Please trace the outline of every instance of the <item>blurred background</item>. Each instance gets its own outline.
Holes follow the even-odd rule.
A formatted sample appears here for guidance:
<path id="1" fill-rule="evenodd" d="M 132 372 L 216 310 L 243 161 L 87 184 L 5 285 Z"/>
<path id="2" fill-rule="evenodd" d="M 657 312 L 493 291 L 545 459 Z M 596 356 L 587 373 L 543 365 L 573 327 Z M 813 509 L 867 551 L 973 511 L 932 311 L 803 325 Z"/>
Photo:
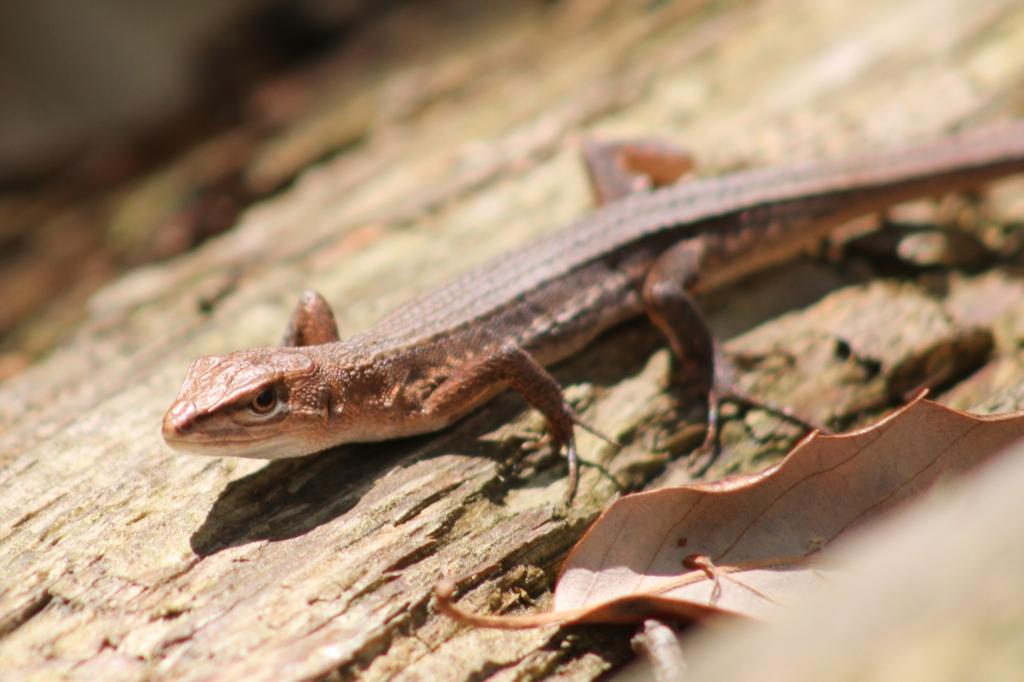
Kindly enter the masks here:
<path id="1" fill-rule="evenodd" d="M 123 269 L 168 258 L 231 226 L 241 208 L 285 185 L 305 159 L 279 172 L 246 173 L 260 142 L 310 108 L 310 85 L 336 71 L 323 58 L 352 41 L 381 15 L 395 12 L 404 2 L 367 0 L 185 0 L 171 3 L 152 0 L 94 0 L 84 4 L 52 0 L 10 0 L 0 4 L 0 287 L 5 293 L 0 309 L 0 379 L 10 376 L 53 347 L 81 316 L 90 293 Z M 392 47 L 371 37 L 358 49 L 379 54 Z M 425 10 L 443 17 L 445 3 L 423 3 L 436 6 Z M 418 12 L 413 8 L 403 20 L 415 26 Z M 309 73 L 302 70 L 319 60 L 321 73 Z"/>

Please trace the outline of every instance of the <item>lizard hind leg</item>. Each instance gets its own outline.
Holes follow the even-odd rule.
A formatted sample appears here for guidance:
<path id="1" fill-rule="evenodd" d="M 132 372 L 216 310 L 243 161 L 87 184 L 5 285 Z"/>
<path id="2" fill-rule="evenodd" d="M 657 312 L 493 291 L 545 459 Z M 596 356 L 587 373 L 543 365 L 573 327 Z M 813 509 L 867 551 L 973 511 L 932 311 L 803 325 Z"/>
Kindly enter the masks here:
<path id="1" fill-rule="evenodd" d="M 339 335 L 335 316 L 329 304 L 319 293 L 313 290 L 307 290 L 302 296 L 291 314 L 282 339 L 282 345 L 294 347 L 322 344 L 339 341 Z"/>
<path id="2" fill-rule="evenodd" d="M 691 155 L 685 151 L 666 142 L 650 139 L 626 140 L 603 143 L 589 138 L 583 145 L 582 152 L 591 187 L 598 204 L 606 204 L 632 194 L 677 182 L 682 176 L 691 171 L 694 165 Z"/>
<path id="3" fill-rule="evenodd" d="M 751 396 L 736 386 L 732 366 L 722 352 L 698 307 L 686 290 L 697 281 L 704 253 L 702 242 L 695 239 L 679 242 L 661 255 L 647 273 L 643 287 L 642 296 L 648 317 L 667 338 L 675 356 L 680 372 L 694 389 L 707 398 L 707 431 L 704 442 L 695 452 L 695 461 L 702 463 L 696 468 L 703 470 L 718 454 L 721 427 L 720 408 L 723 403 L 731 402 L 750 408 L 762 409 L 792 421 L 810 430 L 828 430 L 791 410 Z"/>

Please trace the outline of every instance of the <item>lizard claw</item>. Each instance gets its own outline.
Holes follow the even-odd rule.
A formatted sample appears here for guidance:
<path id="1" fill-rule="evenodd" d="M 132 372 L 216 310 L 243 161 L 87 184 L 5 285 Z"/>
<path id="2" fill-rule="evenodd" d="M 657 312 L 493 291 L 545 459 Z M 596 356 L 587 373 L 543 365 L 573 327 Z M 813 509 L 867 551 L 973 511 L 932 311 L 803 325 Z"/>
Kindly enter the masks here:
<path id="1" fill-rule="evenodd" d="M 760 409 L 799 425 L 809 432 L 815 431 L 830 435 L 833 431 L 813 420 L 797 414 L 792 408 L 759 399 L 732 385 L 725 388 L 712 388 L 708 393 L 707 428 L 704 440 L 691 456 L 690 470 L 697 476 L 704 474 L 720 453 L 721 447 L 721 407 L 723 403 L 730 402 L 751 409 Z"/>
<path id="2" fill-rule="evenodd" d="M 578 482 L 578 457 L 575 444 L 575 439 L 570 437 L 565 446 L 568 471 L 567 476 L 567 488 L 564 501 L 566 507 L 571 506 L 577 490 Z"/>
<path id="3" fill-rule="evenodd" d="M 709 397 L 709 403 L 714 403 L 716 413 L 723 402 L 731 402 L 749 409 L 760 409 L 785 419 L 800 426 L 809 431 L 818 431 L 824 434 L 832 434 L 831 430 L 827 427 L 810 418 L 804 417 L 788 406 L 778 404 L 757 398 L 734 386 L 730 386 L 724 389 L 715 389 Z M 709 408 L 709 424 L 711 410 Z"/>

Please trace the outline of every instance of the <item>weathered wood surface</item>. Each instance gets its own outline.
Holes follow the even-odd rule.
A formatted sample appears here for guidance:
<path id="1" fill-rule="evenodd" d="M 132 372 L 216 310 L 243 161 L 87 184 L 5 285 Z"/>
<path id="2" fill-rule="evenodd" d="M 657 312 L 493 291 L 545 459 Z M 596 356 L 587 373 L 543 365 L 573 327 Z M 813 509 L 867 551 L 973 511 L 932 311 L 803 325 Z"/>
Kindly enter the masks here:
<path id="1" fill-rule="evenodd" d="M 578 133 L 663 135 L 693 149 L 706 172 L 928 137 L 955 126 L 1022 115 L 1024 8 L 1011 0 L 798 1 L 749 3 L 506 3 L 504 9 L 444 11 L 426 25 L 386 16 L 371 35 L 380 44 L 407 44 L 406 57 L 379 59 L 363 40 L 343 56 L 342 78 L 309 86 L 320 98 L 301 119 L 261 145 L 246 169 L 249 180 L 273 187 L 308 166 L 293 185 L 246 212 L 235 229 L 186 256 L 128 274 L 95 297 L 90 318 L 67 345 L 0 388 L 0 674 L 14 678 L 304 679 L 317 677 L 428 679 L 591 679 L 629 657 L 627 630 L 594 628 L 507 633 L 468 629 L 439 616 L 430 606 L 430 589 L 441 576 L 456 577 L 472 609 L 544 609 L 559 559 L 601 508 L 619 492 L 686 476 L 682 461 L 665 465 L 699 439 L 701 410 L 667 387 L 669 362 L 663 342 L 643 323 L 621 328 L 555 372 L 589 420 L 627 445 L 619 453 L 586 434 L 579 441 L 587 466 L 575 506 L 562 509 L 563 465 L 543 449 L 515 474 L 509 465 L 541 420 L 512 397 L 504 397 L 440 436 L 340 449 L 299 461 L 274 463 L 189 457 L 169 452 L 159 440 L 158 425 L 192 357 L 276 342 L 291 305 L 303 288 L 313 285 L 337 306 L 343 331 L 358 331 L 408 296 L 586 211 L 590 202 L 576 156 Z M 795 263 L 713 300 L 713 321 L 733 350 L 761 356 L 743 375 L 744 385 L 823 419 L 850 423 L 883 410 L 924 376 L 943 376 L 956 406 L 1020 404 L 1023 281 L 1011 268 L 896 279 L 856 261 Z M 713 474 L 759 465 L 784 451 L 797 431 L 754 412 L 726 428 L 726 449 Z M 997 193 L 984 209 L 1003 222 L 1024 216 L 1020 183 Z"/>

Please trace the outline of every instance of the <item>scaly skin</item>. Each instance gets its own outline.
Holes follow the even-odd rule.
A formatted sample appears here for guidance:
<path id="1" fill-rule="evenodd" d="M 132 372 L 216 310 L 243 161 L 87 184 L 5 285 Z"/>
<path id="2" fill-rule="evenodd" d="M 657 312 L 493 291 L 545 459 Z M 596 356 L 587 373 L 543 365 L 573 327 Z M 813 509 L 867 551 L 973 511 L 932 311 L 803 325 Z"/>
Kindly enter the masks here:
<path id="1" fill-rule="evenodd" d="M 285 347 L 247 350 L 196 360 L 163 423 L 163 436 L 170 446 L 199 453 L 272 459 L 299 456 L 347 442 L 380 440 L 432 431 L 445 427 L 506 388 L 513 388 L 547 417 L 555 442 L 568 448 L 572 490 L 575 471 L 573 423 L 578 421 L 544 367 L 573 354 L 611 326 L 645 312 L 665 334 L 694 381 L 716 396 L 715 346 L 690 295 L 731 283 L 754 271 L 790 259 L 849 219 L 910 199 L 969 189 L 1024 169 L 1024 123 L 1019 122 L 907 148 L 835 160 L 751 171 L 676 185 L 618 200 L 550 235 L 473 270 L 395 310 L 367 332 L 339 341 L 331 310 L 319 295 L 307 294 L 289 323 Z M 655 159 L 648 147 L 633 162 Z"/>

